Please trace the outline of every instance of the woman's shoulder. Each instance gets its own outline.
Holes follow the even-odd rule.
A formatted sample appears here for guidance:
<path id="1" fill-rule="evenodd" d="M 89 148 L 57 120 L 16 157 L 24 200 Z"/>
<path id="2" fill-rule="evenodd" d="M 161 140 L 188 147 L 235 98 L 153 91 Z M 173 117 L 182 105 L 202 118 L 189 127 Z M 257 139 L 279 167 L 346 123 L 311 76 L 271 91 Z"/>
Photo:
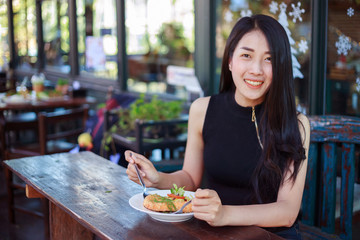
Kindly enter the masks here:
<path id="1" fill-rule="evenodd" d="M 300 123 L 306 128 L 310 128 L 310 123 L 308 117 L 302 113 L 298 113 L 297 118 Z"/>
<path id="2" fill-rule="evenodd" d="M 299 124 L 299 129 L 303 140 L 304 139 L 305 139 L 309 141 L 310 131 L 310 124 L 309 120 L 307 116 L 301 113 L 300 112 L 297 116 L 297 117 Z"/>
<path id="3" fill-rule="evenodd" d="M 200 114 L 205 115 L 207 109 L 211 96 L 206 96 L 208 97 L 202 97 L 195 100 L 191 105 L 190 109 L 190 113 Z"/>

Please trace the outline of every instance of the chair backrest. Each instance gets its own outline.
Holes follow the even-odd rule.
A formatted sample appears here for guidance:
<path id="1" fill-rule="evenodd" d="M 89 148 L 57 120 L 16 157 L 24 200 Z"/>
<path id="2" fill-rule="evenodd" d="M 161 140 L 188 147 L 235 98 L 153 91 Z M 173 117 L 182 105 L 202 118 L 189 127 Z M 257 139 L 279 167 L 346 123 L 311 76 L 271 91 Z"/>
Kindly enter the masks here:
<path id="1" fill-rule="evenodd" d="M 135 150 L 140 153 L 145 153 L 146 151 L 150 151 L 154 149 L 159 149 L 163 150 L 168 149 L 170 150 L 170 158 L 174 158 L 173 154 L 173 150 L 177 148 L 186 146 L 187 136 L 183 138 L 179 138 L 178 127 L 182 125 L 187 128 L 188 118 L 184 119 L 179 119 L 159 121 L 148 121 L 136 120 L 135 127 L 135 135 L 136 139 Z M 151 140 L 152 136 L 146 136 L 145 130 L 149 133 L 155 133 L 155 139 Z M 157 142 L 156 138 L 160 139 Z M 163 153 L 163 158 L 165 157 Z"/>
<path id="2" fill-rule="evenodd" d="M 14 146 L 19 145 L 20 139 L 25 142 L 29 141 L 28 135 L 37 140 L 37 125 L 38 127 L 37 115 L 33 112 L 27 112 L 25 113 L 20 113 L 6 116 L 2 115 L 0 117 L 0 143 L 1 147 L 2 159 L 7 159 L 14 158 L 23 157 L 23 155 L 19 153 L 19 155 L 11 153 L 10 149 Z M 23 139 L 24 135 L 26 135 L 28 139 Z"/>
<path id="3" fill-rule="evenodd" d="M 340 201 L 340 237 L 343 239 L 352 239 L 352 223 L 354 194 L 355 172 L 355 147 L 360 145 L 360 118 L 355 117 L 326 115 L 324 116 L 313 116 L 309 117 L 311 128 L 311 142 L 309 152 L 307 177 L 304 191 L 302 207 L 302 222 L 306 224 L 320 227 L 324 231 L 330 233 L 334 233 L 335 229 L 336 191 L 337 173 L 337 153 L 341 153 L 341 178 Z"/>
<path id="4" fill-rule="evenodd" d="M 39 128 L 39 132 L 40 154 L 48 154 L 57 152 L 68 151 L 69 149 L 64 148 L 63 150 L 59 148 L 62 140 L 71 141 L 75 143 L 79 135 L 85 131 L 86 122 L 88 118 L 88 113 L 89 107 L 85 106 L 77 109 L 69 109 L 67 110 L 48 113 L 38 113 Z M 56 141 L 55 148 L 52 150 L 48 149 L 50 141 Z"/>

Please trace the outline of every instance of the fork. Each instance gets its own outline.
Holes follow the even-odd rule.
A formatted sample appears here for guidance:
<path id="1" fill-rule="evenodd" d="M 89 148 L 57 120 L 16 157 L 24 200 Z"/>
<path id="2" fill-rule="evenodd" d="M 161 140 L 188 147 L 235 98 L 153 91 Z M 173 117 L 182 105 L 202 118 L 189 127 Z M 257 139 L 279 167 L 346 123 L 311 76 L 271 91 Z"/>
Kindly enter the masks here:
<path id="1" fill-rule="evenodd" d="M 189 201 L 184 204 L 183 205 L 180 209 L 176 211 L 171 213 L 172 214 L 181 214 L 182 213 L 184 208 L 192 202 L 192 200 Z"/>
<path id="2" fill-rule="evenodd" d="M 142 185 L 143 189 L 143 196 L 144 198 L 149 195 L 149 192 L 148 194 L 147 189 L 144 181 L 141 175 L 137 165 L 138 164 L 134 163 L 135 169 L 141 185 Z M 130 152 L 130 156 L 132 157 L 132 155 Z"/>

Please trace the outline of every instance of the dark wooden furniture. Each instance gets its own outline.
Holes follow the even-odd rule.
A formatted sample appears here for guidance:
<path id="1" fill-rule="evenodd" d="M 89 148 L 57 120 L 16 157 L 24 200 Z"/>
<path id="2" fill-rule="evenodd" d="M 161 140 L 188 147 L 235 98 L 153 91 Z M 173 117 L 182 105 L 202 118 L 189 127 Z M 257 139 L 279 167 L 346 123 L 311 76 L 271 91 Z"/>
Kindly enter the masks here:
<path id="1" fill-rule="evenodd" d="M 187 139 L 186 133 L 180 135 L 176 131 L 177 127 L 182 126 L 186 131 L 188 119 L 185 118 L 179 119 L 159 121 L 150 121 L 136 120 L 135 125 L 135 138 L 130 138 L 117 133 L 112 134 L 113 141 L 123 147 L 145 155 L 150 158 L 152 150 L 157 149 L 161 150 L 161 161 L 153 161 L 154 166 L 160 171 L 167 172 L 171 172 L 182 169 L 183 161 L 183 156 L 176 155 L 176 149 L 181 149 L 185 150 Z M 159 139 L 148 137 L 146 136 L 145 130 L 152 131 L 148 129 L 157 129 L 160 133 Z M 104 118 L 108 119 L 109 115 Z M 169 154 L 165 154 L 167 150 Z"/>
<path id="2" fill-rule="evenodd" d="M 39 141 L 37 143 L 23 144 L 22 145 L 18 144 L 13 145 L 10 143 L 4 145 L 6 145 L 4 153 L 5 159 L 11 159 L 29 156 L 46 155 L 44 154 L 54 153 L 67 152 L 77 146 L 77 139 L 78 135 L 85 131 L 85 126 L 88 115 L 88 106 L 75 109 L 71 109 L 49 113 L 41 112 L 38 115 L 38 127 L 37 125 Z M 15 190 L 25 188 L 24 184 L 14 181 L 12 172 L 5 168 L 6 180 L 6 184 L 8 196 L 8 209 L 10 222 L 15 223 L 15 210 L 17 210 L 40 217 L 45 217 L 45 226 L 48 227 L 48 202 L 43 200 L 43 211 L 41 212 L 31 210 L 15 204 L 14 198 Z M 7 124 L 4 135 L 6 136 L 8 131 L 12 132 Z M 5 136 L 5 143 L 9 138 Z M 45 231 L 45 235 L 48 235 L 48 231 Z"/>
<path id="3" fill-rule="evenodd" d="M 28 156 L 44 155 L 53 153 L 66 152 L 75 147 L 78 135 L 85 131 L 86 119 L 87 121 L 89 107 L 85 105 L 85 106 L 78 108 L 59 111 L 49 113 L 43 112 L 38 113 L 37 117 L 38 121 L 36 121 L 39 141 L 35 143 L 27 144 L 12 144 L 10 141 L 10 137 L 6 135 L 9 132 L 18 130 L 25 123 L 21 122 L 18 124 L 5 122 L 5 124 L 2 128 L 4 140 L 4 153 L 5 159 L 11 159 Z M 33 120 L 28 125 L 34 126 Z"/>
<path id="4" fill-rule="evenodd" d="M 241 227 L 211 227 L 205 222 L 193 218 L 185 222 L 175 223 L 165 223 L 154 220 L 146 214 L 133 209 L 128 202 L 132 196 L 142 191 L 142 187 L 130 181 L 125 173 L 126 169 L 90 152 L 82 152 L 75 154 L 66 153 L 32 157 L 5 161 L 4 165 L 26 182 L 28 187 L 28 196 L 43 196 L 50 201 L 50 239 L 93 239 L 95 235 L 102 239 L 219 239 L 223 240 L 230 239 L 283 239 L 257 226 Z"/>
<path id="5" fill-rule="evenodd" d="M 87 104 L 92 104 L 96 102 L 95 98 L 90 97 L 82 98 L 76 98 L 64 97 L 64 98 L 45 101 L 34 101 L 26 103 L 8 104 L 0 105 L 0 129 L 1 149 L 2 159 L 7 159 L 2 155 L 5 150 L 4 142 L 4 131 L 11 129 L 19 131 L 23 131 L 31 129 L 36 129 L 38 125 L 37 120 L 37 114 L 44 111 L 51 112 L 57 109 L 66 109 L 77 108 L 83 106 Z"/>
<path id="6" fill-rule="evenodd" d="M 6 74 L 7 76 L 6 72 L 0 72 L 0 92 L 6 92 L 8 90 L 7 85 L 7 78 Z"/>
<path id="7" fill-rule="evenodd" d="M 307 178 L 303 197 L 302 212 L 302 222 L 309 225 L 320 227 L 322 231 L 329 233 L 334 233 L 335 229 L 336 189 L 337 175 L 341 175 L 340 204 L 340 238 L 345 239 L 352 239 L 352 224 L 354 193 L 355 173 L 355 162 L 360 160 L 355 158 L 355 149 L 360 145 L 360 118 L 354 117 L 325 115 L 327 116 L 312 116 L 309 118 L 311 125 L 311 142 L 309 151 L 308 168 Z"/>
<path id="8" fill-rule="evenodd" d="M 0 113 L 2 116 L 4 112 L 9 111 L 35 112 L 37 113 L 48 109 L 63 108 L 74 108 L 82 106 L 85 104 L 92 104 L 96 103 L 96 99 L 92 97 L 78 98 L 74 98 L 66 96 L 62 98 L 58 98 L 51 100 L 51 99 L 43 101 L 33 101 L 21 103 L 0 105 Z"/>
<path id="9" fill-rule="evenodd" d="M 80 134 L 86 131 L 86 122 L 88 118 L 89 107 L 85 106 L 77 109 L 69 109 L 64 111 L 60 111 L 49 113 L 38 113 L 39 127 L 39 134 L 40 154 L 42 155 L 54 153 L 67 152 L 77 146 L 77 139 Z"/>

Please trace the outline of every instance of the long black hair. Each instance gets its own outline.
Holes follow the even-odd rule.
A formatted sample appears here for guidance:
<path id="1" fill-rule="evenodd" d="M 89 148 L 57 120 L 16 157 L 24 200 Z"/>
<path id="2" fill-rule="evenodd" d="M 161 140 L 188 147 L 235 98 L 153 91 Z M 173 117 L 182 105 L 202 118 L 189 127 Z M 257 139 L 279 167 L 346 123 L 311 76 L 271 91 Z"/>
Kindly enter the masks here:
<path id="1" fill-rule="evenodd" d="M 299 129 L 294 93 L 294 85 L 290 45 L 286 32 L 279 22 L 270 16 L 262 15 L 253 15 L 255 16 L 241 18 L 234 26 L 227 41 L 222 62 L 222 67 L 220 83 L 220 92 L 224 92 L 235 91 L 235 86 L 229 66 L 229 62 L 232 57 L 238 43 L 245 34 L 255 30 L 259 30 L 265 35 L 270 49 L 273 75 L 271 84 L 262 104 L 262 116 L 260 120 L 259 129 L 261 133 L 261 139 L 264 148 L 258 165 L 253 175 L 252 182 L 254 193 L 254 202 L 263 203 L 276 201 L 279 188 L 285 179 L 285 175 L 290 169 L 291 164 L 294 163 L 294 168 L 290 179 L 294 182 L 297 176 L 301 162 L 306 158 Z"/>

